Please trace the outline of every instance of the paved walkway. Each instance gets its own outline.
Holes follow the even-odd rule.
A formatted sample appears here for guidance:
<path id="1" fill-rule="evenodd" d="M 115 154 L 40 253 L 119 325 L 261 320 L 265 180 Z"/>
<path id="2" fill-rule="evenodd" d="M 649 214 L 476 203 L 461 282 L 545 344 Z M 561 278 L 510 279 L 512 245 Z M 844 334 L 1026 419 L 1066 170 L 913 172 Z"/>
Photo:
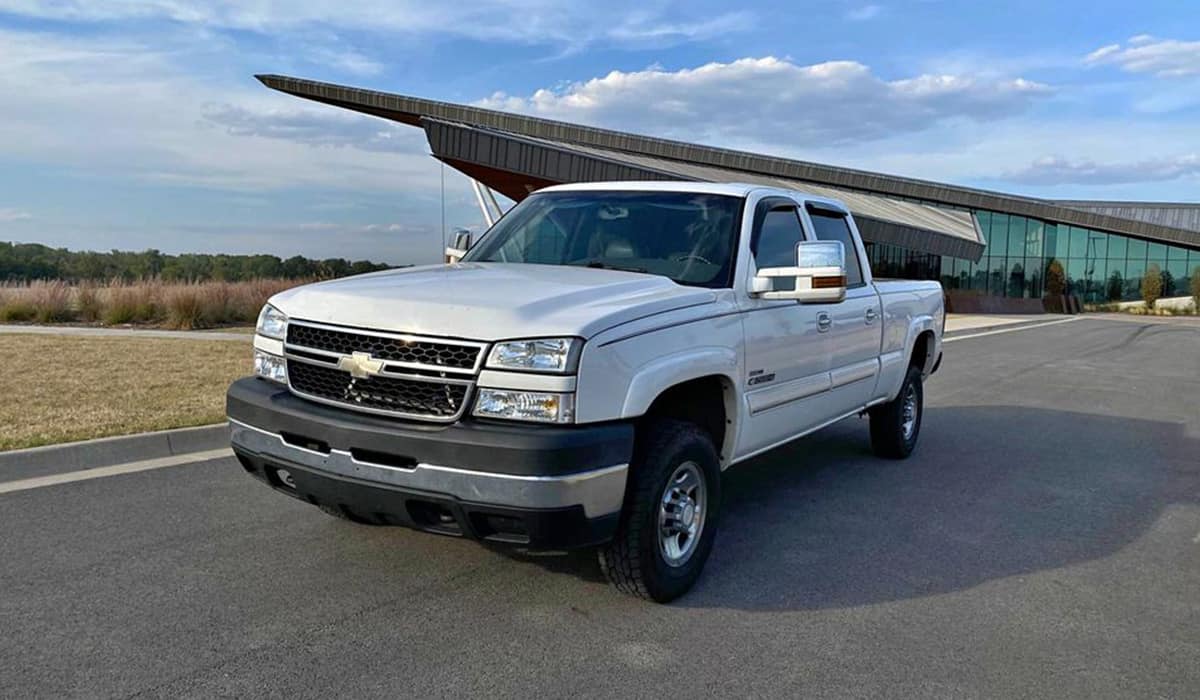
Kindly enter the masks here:
<path id="1" fill-rule="evenodd" d="M 947 315 L 946 328 L 947 333 L 972 330 L 978 330 L 1039 321 L 1051 321 L 1056 319 L 1056 315 L 1046 314 L 958 314 L 952 313 Z"/>
<path id="2" fill-rule="evenodd" d="M 244 331 L 182 331 L 123 328 L 107 328 L 76 326 L 49 326 L 0 324 L 0 334 L 31 334 L 112 337 L 133 337 L 214 340 L 234 340 L 249 343 L 253 333 L 248 329 Z"/>

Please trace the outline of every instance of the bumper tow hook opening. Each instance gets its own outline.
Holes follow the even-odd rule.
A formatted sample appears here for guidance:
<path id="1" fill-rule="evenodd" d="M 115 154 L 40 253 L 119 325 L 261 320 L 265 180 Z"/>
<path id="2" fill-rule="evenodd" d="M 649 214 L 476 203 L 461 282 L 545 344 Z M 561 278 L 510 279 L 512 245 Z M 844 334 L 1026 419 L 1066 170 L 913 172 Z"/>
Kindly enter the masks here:
<path id="1" fill-rule="evenodd" d="M 292 489 L 296 489 L 296 484 L 293 476 L 287 469 L 277 468 L 275 474 L 280 483 Z"/>

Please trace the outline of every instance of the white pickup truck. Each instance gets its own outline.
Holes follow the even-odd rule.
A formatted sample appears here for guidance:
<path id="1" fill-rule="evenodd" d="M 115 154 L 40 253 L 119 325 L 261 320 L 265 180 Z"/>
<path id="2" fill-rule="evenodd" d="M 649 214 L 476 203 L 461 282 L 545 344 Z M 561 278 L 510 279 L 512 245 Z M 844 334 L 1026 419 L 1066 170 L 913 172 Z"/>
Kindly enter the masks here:
<path id="1" fill-rule="evenodd" d="M 276 295 L 262 311 L 254 340 L 254 376 L 234 382 L 226 397 L 234 450 L 245 470 L 274 488 L 341 518 L 364 524 L 395 525 L 536 549 L 598 547 L 601 567 L 617 589 L 664 602 L 690 589 L 708 557 L 719 525 L 722 470 L 849 416 L 869 414 L 871 446 L 883 458 L 907 458 L 918 440 L 923 408 L 922 382 L 940 363 L 945 310 L 938 282 L 873 281 L 857 228 L 843 203 L 799 192 L 737 184 L 617 182 L 559 186 L 537 191 L 512 209 L 472 247 L 466 239 L 447 251 L 449 264 L 394 270 L 303 286 Z"/>

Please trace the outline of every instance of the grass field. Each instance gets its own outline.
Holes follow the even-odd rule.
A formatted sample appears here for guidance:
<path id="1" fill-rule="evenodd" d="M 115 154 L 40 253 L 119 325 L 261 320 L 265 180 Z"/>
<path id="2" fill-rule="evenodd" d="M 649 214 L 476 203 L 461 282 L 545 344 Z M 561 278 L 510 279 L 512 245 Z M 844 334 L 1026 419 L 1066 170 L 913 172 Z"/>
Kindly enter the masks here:
<path id="1" fill-rule="evenodd" d="M 224 420 L 224 393 L 234 379 L 249 374 L 252 354 L 250 342 L 196 339 L 106 338 L 12 334 L 0 335 L 0 353 L 7 361 L 0 378 L 0 451 L 99 437 L 215 423 Z"/>

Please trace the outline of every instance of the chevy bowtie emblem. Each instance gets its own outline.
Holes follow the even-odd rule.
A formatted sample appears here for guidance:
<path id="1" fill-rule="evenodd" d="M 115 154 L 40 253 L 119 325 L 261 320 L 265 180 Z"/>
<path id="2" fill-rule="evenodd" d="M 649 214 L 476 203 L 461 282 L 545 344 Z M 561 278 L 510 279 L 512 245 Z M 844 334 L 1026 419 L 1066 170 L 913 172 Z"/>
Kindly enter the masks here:
<path id="1" fill-rule="evenodd" d="M 344 356 L 339 358 L 337 366 L 341 370 L 349 372 L 355 378 L 362 379 L 379 375 L 384 365 L 382 361 L 373 359 L 369 353 L 355 352 L 350 356 Z"/>

